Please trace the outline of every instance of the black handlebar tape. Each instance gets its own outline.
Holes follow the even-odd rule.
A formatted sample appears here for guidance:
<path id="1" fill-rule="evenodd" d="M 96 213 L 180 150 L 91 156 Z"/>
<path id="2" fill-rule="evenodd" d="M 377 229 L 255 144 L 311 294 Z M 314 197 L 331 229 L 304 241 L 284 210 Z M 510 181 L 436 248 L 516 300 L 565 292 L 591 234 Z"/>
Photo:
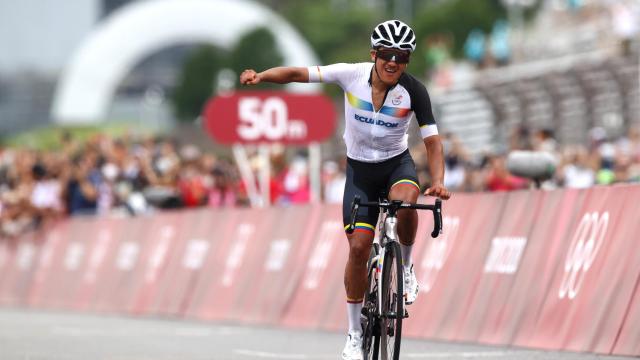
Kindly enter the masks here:
<path id="1" fill-rule="evenodd" d="M 435 204 L 433 211 L 434 221 L 434 228 L 431 234 L 431 238 L 435 238 L 441 233 L 442 229 L 442 203 L 440 199 L 436 199 Z"/>
<path id="2" fill-rule="evenodd" d="M 434 205 L 418 204 L 401 204 L 399 208 L 406 208 L 430 210 L 433 212 L 434 220 L 434 228 L 431 234 L 432 237 L 435 238 L 442 233 L 442 200 L 437 198 Z M 372 207 L 387 207 L 392 206 L 392 203 L 386 203 L 382 204 L 378 202 L 361 202 L 359 197 L 355 196 L 352 202 L 351 211 L 352 209 L 351 217 L 351 221 L 346 230 L 347 234 L 352 234 L 355 229 L 356 214 L 359 206 Z"/>

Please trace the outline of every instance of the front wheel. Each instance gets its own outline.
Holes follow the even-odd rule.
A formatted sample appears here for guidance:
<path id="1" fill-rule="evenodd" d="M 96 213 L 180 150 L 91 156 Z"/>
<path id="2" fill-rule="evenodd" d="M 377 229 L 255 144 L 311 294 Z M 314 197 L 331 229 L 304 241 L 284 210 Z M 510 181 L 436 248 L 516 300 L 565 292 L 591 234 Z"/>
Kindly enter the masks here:
<path id="1" fill-rule="evenodd" d="M 403 272 L 400 248 L 398 242 L 389 242 L 386 246 L 383 264 L 383 269 L 381 285 L 382 287 L 382 297 L 381 302 L 382 306 L 380 344 L 380 352 L 382 360 L 398 360 L 400 355 L 400 351 L 402 327 L 402 320 L 404 316 L 403 276 Z"/>

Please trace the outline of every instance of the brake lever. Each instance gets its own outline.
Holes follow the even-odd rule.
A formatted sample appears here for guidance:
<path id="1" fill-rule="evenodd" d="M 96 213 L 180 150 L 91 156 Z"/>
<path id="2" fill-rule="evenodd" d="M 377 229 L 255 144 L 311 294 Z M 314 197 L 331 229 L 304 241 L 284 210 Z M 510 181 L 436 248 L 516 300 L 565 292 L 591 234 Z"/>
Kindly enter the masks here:
<path id="1" fill-rule="evenodd" d="M 431 238 L 436 238 L 438 235 L 442 234 L 442 203 L 441 199 L 436 199 L 433 211 L 434 221 L 434 228 L 431 234 Z"/>
<path id="2" fill-rule="evenodd" d="M 347 228 L 346 230 L 347 234 L 351 234 L 353 233 L 355 229 L 356 215 L 359 207 L 360 201 L 360 197 L 356 195 L 353 200 L 351 206 L 351 216 L 350 223 Z"/>

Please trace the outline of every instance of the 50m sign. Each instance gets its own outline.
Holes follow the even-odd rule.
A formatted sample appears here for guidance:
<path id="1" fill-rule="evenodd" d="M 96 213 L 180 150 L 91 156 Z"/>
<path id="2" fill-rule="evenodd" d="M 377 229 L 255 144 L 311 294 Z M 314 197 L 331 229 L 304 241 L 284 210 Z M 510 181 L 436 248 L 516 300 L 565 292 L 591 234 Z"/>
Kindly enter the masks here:
<path id="1" fill-rule="evenodd" d="M 240 123 L 237 129 L 239 137 L 247 141 L 254 141 L 263 138 L 272 141 L 280 141 L 283 139 L 288 138 L 293 140 L 306 138 L 307 130 L 307 125 L 304 121 L 288 118 L 288 106 L 281 97 L 270 97 L 263 100 L 257 97 L 250 96 L 240 98 L 238 104 L 238 111 Z"/>
<path id="2" fill-rule="evenodd" d="M 290 144 L 306 144 L 325 140 L 331 136 L 335 130 L 335 113 L 333 105 L 330 100 L 320 95 L 291 94 L 283 92 L 267 92 L 236 93 L 230 96 L 219 96 L 209 101 L 205 108 L 204 115 L 207 132 L 217 141 L 224 144 L 268 143 L 275 142 Z"/>

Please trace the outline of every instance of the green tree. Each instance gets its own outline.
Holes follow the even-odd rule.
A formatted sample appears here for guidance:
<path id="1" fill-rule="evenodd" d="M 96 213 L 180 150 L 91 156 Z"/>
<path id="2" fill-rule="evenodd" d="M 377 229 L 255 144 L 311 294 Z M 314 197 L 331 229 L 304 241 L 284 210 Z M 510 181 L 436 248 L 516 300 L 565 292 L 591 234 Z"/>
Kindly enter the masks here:
<path id="1" fill-rule="evenodd" d="M 437 5 L 426 7 L 421 13 L 416 16 L 414 27 L 415 31 L 423 36 L 440 33 L 447 33 L 452 35 L 454 40 L 454 55 L 458 56 L 462 56 L 462 47 L 467 36 L 470 31 L 475 28 L 479 28 L 486 32 L 490 31 L 494 23 L 497 19 L 506 17 L 505 11 L 499 0 L 479 1 L 474 1 L 471 7 L 468 0 L 453 0 L 451 1 L 442 2 Z"/>
<path id="2" fill-rule="evenodd" d="M 285 1 L 286 6 L 279 0 L 278 7 L 283 16 L 295 26 L 316 52 L 323 64 L 339 62 L 353 62 L 368 61 L 369 39 L 370 32 L 375 24 L 394 17 L 394 1 L 384 0 L 378 8 L 363 6 L 364 0 L 346 0 L 337 2 L 333 0 L 315 0 L 313 1 Z M 408 20 L 416 32 L 417 40 L 417 49 L 409 66 L 409 72 L 419 76 L 424 74 L 427 66 L 424 54 L 426 47 L 426 39 L 437 34 L 444 34 L 446 38 L 452 40 L 452 56 L 458 58 L 462 56 L 462 47 L 469 31 L 477 27 L 489 32 L 496 19 L 506 18 L 506 12 L 500 0 L 414 0 L 413 5 L 415 12 L 413 19 Z M 263 2 L 270 4 L 277 1 L 263 0 Z"/>
<path id="3" fill-rule="evenodd" d="M 494 22 L 498 19 L 506 17 L 506 13 L 499 0 L 472 1 L 472 3 L 467 0 L 451 0 L 431 3 L 422 7 L 415 17 L 413 26 L 417 36 L 417 48 L 408 70 L 419 75 L 424 74 L 428 65 L 426 60 L 427 40 L 437 35 L 442 35 L 446 38 L 451 40 L 451 56 L 455 58 L 462 57 L 462 49 L 467 36 L 472 29 L 479 28 L 486 32 L 490 31 Z"/>
<path id="4" fill-rule="evenodd" d="M 347 2 L 343 7 L 337 8 L 333 5 L 331 0 L 317 0 L 312 2 L 308 1 L 301 1 L 293 3 L 286 10 L 283 15 L 291 22 L 311 45 L 320 58 L 321 62 L 325 64 L 340 62 L 353 62 L 368 61 L 369 37 L 372 28 L 376 21 L 381 20 L 381 14 L 376 14 L 370 9 L 360 6 L 358 2 Z"/>
<path id="5" fill-rule="evenodd" d="M 294 26 L 310 44 L 319 58 L 320 64 L 299 64 L 304 65 L 319 65 L 343 62 L 351 63 L 366 62 L 370 60 L 368 53 L 370 49 L 370 33 L 376 22 L 382 20 L 381 14 L 374 13 L 371 9 L 360 6 L 359 2 L 349 1 L 337 6 L 330 0 L 315 0 L 313 1 L 299 1 L 292 3 L 285 10 L 283 14 Z M 327 94 L 334 97 L 340 96 L 343 91 L 337 86 L 328 86 L 324 88 Z"/>
<path id="6" fill-rule="evenodd" d="M 190 121 L 200 115 L 203 107 L 207 100 L 213 95 L 215 79 L 219 71 L 225 64 L 226 53 L 210 45 L 204 45 L 196 48 L 193 52 L 186 60 L 183 66 L 182 72 L 175 89 L 172 95 L 172 99 L 176 116 L 183 121 Z"/>
<path id="7" fill-rule="evenodd" d="M 284 57 L 279 50 L 272 32 L 265 28 L 258 28 L 249 32 L 242 37 L 231 52 L 229 67 L 239 75 L 243 70 L 250 68 L 259 71 L 269 68 L 283 65 L 284 61 Z M 265 83 L 259 84 L 257 88 L 273 88 L 277 85 Z"/>
<path id="8" fill-rule="evenodd" d="M 200 115 L 207 100 L 215 96 L 217 76 L 221 69 L 230 68 L 238 74 L 246 68 L 253 68 L 259 70 L 281 65 L 283 64 L 283 57 L 276 45 L 275 39 L 271 32 L 264 28 L 256 28 L 243 36 L 229 53 L 210 45 L 204 45 L 197 47 L 185 61 L 175 89 L 172 94 L 172 99 L 176 116 L 183 121 L 190 121 Z M 274 87 L 273 83 L 258 86 L 263 88 Z"/>

